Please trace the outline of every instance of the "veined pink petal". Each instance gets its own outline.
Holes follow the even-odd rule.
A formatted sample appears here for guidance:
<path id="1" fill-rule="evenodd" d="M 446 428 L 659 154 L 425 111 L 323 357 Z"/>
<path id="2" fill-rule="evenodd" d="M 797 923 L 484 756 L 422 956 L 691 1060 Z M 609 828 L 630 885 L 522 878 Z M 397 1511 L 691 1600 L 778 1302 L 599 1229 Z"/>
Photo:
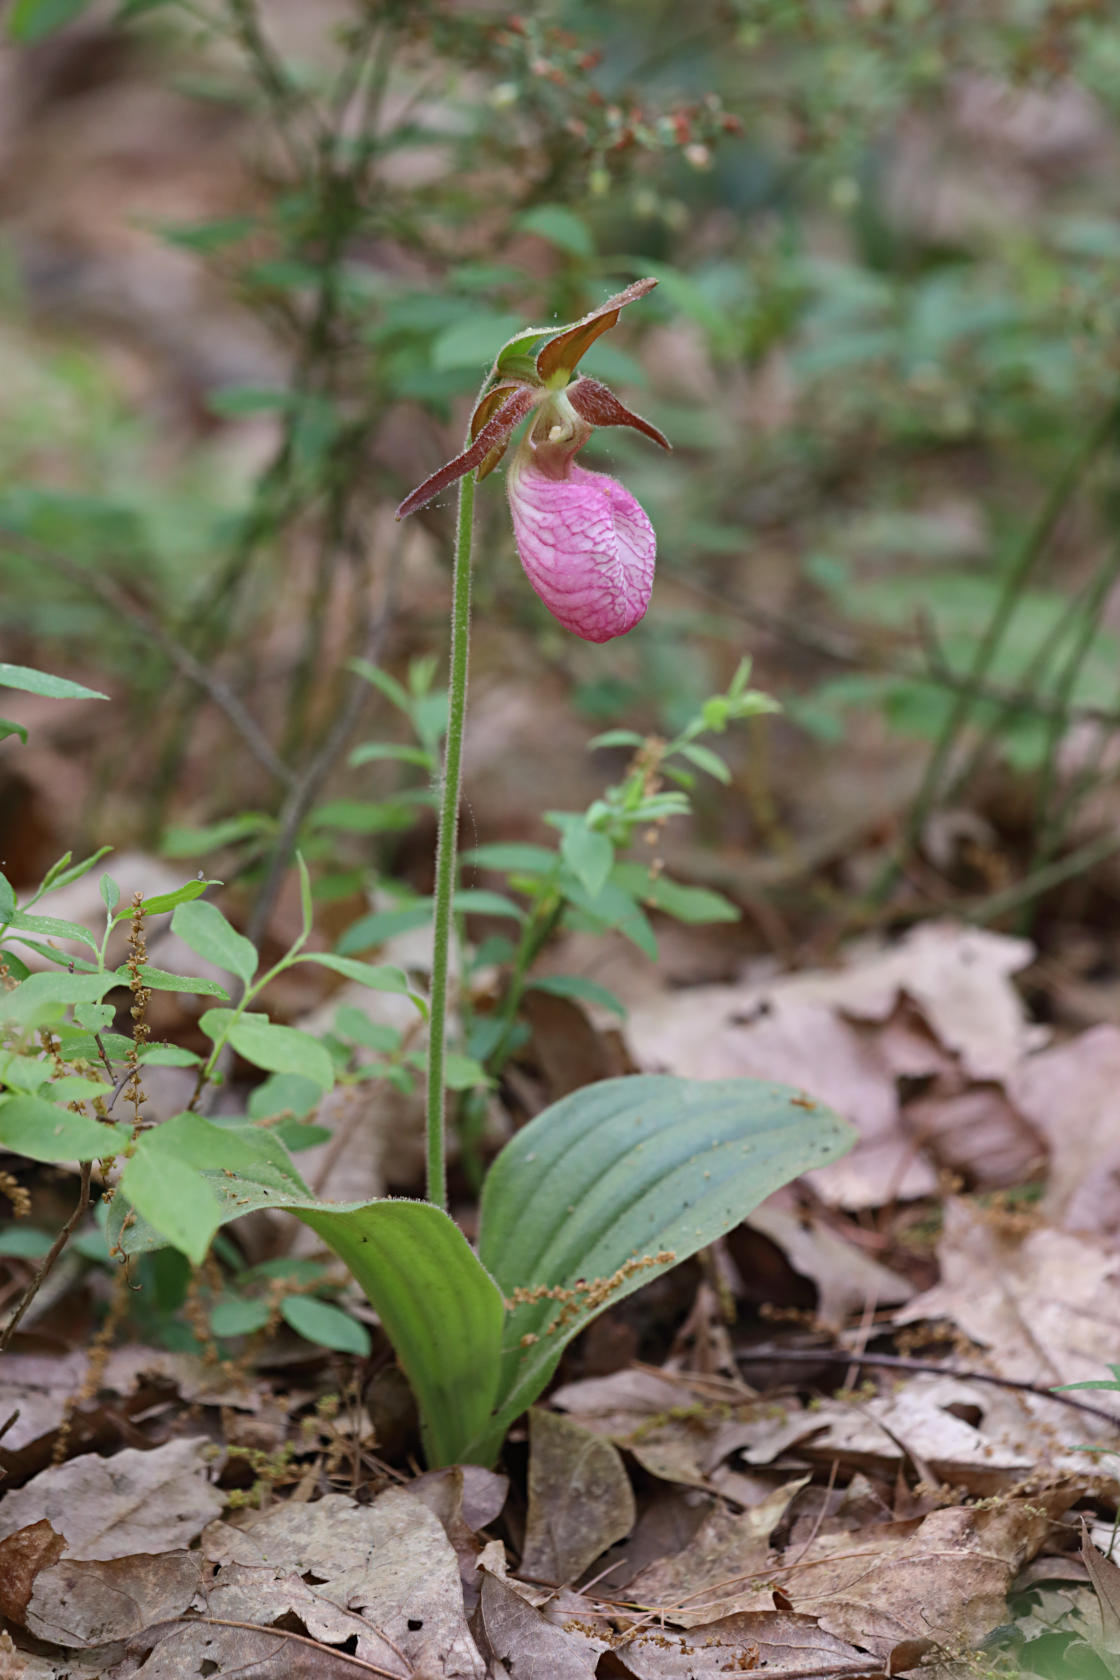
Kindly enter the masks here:
<path id="1" fill-rule="evenodd" d="M 656 537 L 647 515 L 633 496 L 611 477 L 570 463 L 565 477 L 550 477 L 534 461 L 531 446 L 523 445 L 508 469 L 507 486 L 518 550 L 524 569 L 536 593 L 563 626 L 585 639 L 599 644 L 631 630 L 645 614 L 651 597 L 656 553 Z"/>

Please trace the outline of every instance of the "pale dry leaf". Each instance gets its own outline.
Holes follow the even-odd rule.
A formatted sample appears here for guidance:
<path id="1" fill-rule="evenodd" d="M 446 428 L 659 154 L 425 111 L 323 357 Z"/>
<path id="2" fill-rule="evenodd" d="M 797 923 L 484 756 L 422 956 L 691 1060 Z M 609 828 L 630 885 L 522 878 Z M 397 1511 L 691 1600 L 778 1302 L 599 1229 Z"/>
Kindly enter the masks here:
<path id="1" fill-rule="evenodd" d="M 442 1665 L 438 1672 L 473 1680 L 482 1674 L 481 1660 L 467 1629 L 458 1559 L 437 1517 L 420 1501 L 401 1489 L 390 1488 L 365 1507 L 343 1495 L 331 1494 L 311 1504 L 279 1504 L 245 1529 L 215 1522 L 203 1535 L 203 1551 L 212 1562 L 258 1571 L 260 1580 L 283 1581 L 294 1575 L 314 1575 L 314 1594 L 324 1605 L 357 1612 L 417 1667 Z M 250 1591 L 239 1576 L 238 1590 Z"/>
<path id="2" fill-rule="evenodd" d="M 481 1623 L 487 1644 L 499 1667 L 496 1672 L 517 1680 L 593 1680 L 601 1652 L 607 1648 L 609 1642 L 589 1631 L 559 1629 L 504 1581 L 486 1571 L 481 1588 Z"/>
<path id="3" fill-rule="evenodd" d="M 983 1495 L 994 1494 L 1038 1465 L 1039 1450 L 1035 1423 L 1014 1397 L 952 1375 L 917 1373 L 879 1395 L 853 1402 L 845 1399 L 823 1400 L 803 1415 L 804 1436 L 800 1439 L 786 1430 L 783 1448 L 792 1447 L 814 1464 L 828 1464 L 836 1459 L 845 1470 L 890 1475 L 909 1457 L 912 1465 L 925 1465 L 937 1479 Z"/>
<path id="4" fill-rule="evenodd" d="M 477 1531 L 498 1517 L 508 1494 L 508 1478 L 477 1465 L 462 1465 L 433 1470 L 413 1479 L 405 1489 L 411 1496 L 420 1499 L 438 1519 L 457 1555 L 467 1614 L 472 1614 L 477 1600 L 479 1584 L 478 1559 L 484 1548 Z"/>
<path id="5" fill-rule="evenodd" d="M 638 1680 L 726 1680 L 726 1676 L 744 1672 L 760 1672 L 770 1680 L 789 1675 L 790 1680 L 853 1680 L 880 1675 L 883 1667 L 855 1646 L 821 1629 L 814 1618 L 767 1609 L 759 1612 L 739 1614 L 706 1623 L 685 1634 L 649 1628 L 615 1646 L 615 1655 Z"/>
<path id="6" fill-rule="evenodd" d="M 863 1310 L 869 1301 L 879 1307 L 898 1305 L 910 1299 L 915 1292 L 912 1285 L 849 1242 L 822 1220 L 794 1208 L 787 1193 L 777 1192 L 751 1214 L 746 1224 L 763 1233 L 783 1251 L 795 1271 L 811 1280 L 819 1291 L 815 1317 L 824 1327 L 839 1330 L 853 1313 Z"/>
<path id="7" fill-rule="evenodd" d="M 982 1366 L 998 1375 L 1042 1388 L 1103 1377 L 1120 1344 L 1120 1311 L 1116 1284 L 1120 1278 L 1120 1256 L 1106 1240 L 1037 1226 L 1024 1235 L 966 1201 L 951 1199 L 945 1205 L 944 1231 L 937 1249 L 942 1281 L 898 1310 L 896 1322 L 902 1324 L 928 1319 L 948 1319 L 983 1349 Z M 1077 1443 L 1103 1440 L 1101 1422 L 1041 1395 L 1024 1395 L 1021 1402 L 1038 1433 L 1037 1457 L 1049 1453 L 1055 1468 L 1083 1472 L 1086 1458 L 1070 1451 Z M 1120 1415 L 1120 1395 L 1101 1390 L 1092 1396 L 1093 1404 Z"/>
<path id="8" fill-rule="evenodd" d="M 1068 1231 L 1120 1233 L 1120 1028 L 1101 1024 L 1073 1040 L 1026 1059 L 1013 1073 L 1008 1086 L 1010 1097 L 1048 1142 L 1049 1167 L 1042 1211 L 1051 1223 Z"/>
<path id="9" fill-rule="evenodd" d="M 621 1456 L 609 1440 L 560 1413 L 534 1407 L 530 1413 L 530 1454 L 528 1478 L 528 1510 L 521 1571 L 533 1579 L 561 1584 L 576 1580 L 594 1560 L 633 1530 L 636 1514 L 633 1493 Z"/>
<path id="10" fill-rule="evenodd" d="M 49 1643 L 80 1650 L 130 1638 L 152 1625 L 178 1616 L 189 1607 L 201 1581 L 201 1557 L 184 1550 L 153 1555 L 137 1555 L 97 1561 L 61 1559 L 38 1574 L 24 1620 L 29 1632 Z"/>
<path id="11" fill-rule="evenodd" d="M 752 1582 L 775 1560 L 768 1539 L 785 1515 L 794 1496 L 810 1479 L 806 1476 L 774 1489 L 763 1502 L 736 1515 L 719 1506 L 712 1510 L 690 1543 L 674 1556 L 665 1557 L 643 1570 L 630 1584 L 626 1596 L 634 1602 L 654 1608 L 677 1626 L 692 1628 L 758 1605 L 759 1593 Z M 769 1602 L 769 1587 L 762 1588 L 763 1602 Z"/>
<path id="12" fill-rule="evenodd" d="M 973 1079 L 998 1081 L 1010 1075 L 1024 1056 L 1047 1040 L 1047 1030 L 1030 1024 L 1024 1004 L 1010 977 L 1031 962 L 1034 950 L 1028 941 L 953 922 L 924 922 L 895 944 L 886 948 L 854 947 L 839 972 L 793 975 L 779 983 L 785 1000 L 829 1005 L 856 1019 L 885 1022 L 903 995 L 913 1001 L 939 1043 L 958 1057 L 962 1067 Z"/>
<path id="13" fill-rule="evenodd" d="M 0 1505 L 0 1536 L 6 1536 L 45 1517 L 67 1542 L 67 1559 L 95 1560 L 172 1551 L 189 1544 L 221 1510 L 224 1500 L 208 1479 L 216 1455 L 209 1441 L 197 1437 L 173 1440 L 152 1450 L 126 1449 L 108 1460 L 88 1454 L 42 1472 L 24 1487 L 9 1493 Z"/>
<path id="14" fill-rule="evenodd" d="M 958 1071 L 938 1079 L 931 1089 L 905 1102 L 901 1112 L 902 1129 L 918 1149 L 934 1157 L 938 1165 L 952 1172 L 966 1175 L 971 1187 L 983 1190 L 1021 1184 L 1039 1170 L 1046 1158 L 1040 1134 L 1026 1121 L 1001 1087 L 993 1083 L 969 1084 Z"/>
<path id="15" fill-rule="evenodd" d="M 992 1508 L 954 1507 L 935 1511 L 919 1521 L 886 1524 L 848 1534 L 821 1535 L 786 1569 L 775 1571 L 774 1578 L 798 1613 L 817 1617 L 822 1628 L 841 1638 L 853 1640 L 884 1659 L 901 1642 L 927 1638 L 950 1651 L 974 1649 L 987 1634 L 1006 1619 L 1006 1597 L 1016 1571 L 1039 1550 L 1054 1516 L 1065 1510 L 1076 1495 L 1056 1493 L 1006 1501 Z"/>
<path id="16" fill-rule="evenodd" d="M 287 1627 L 294 1616 L 311 1637 L 329 1647 L 346 1646 L 354 1655 L 402 1677 L 408 1676 L 411 1665 L 406 1655 L 367 1618 L 330 1597 L 332 1583 L 305 1582 L 297 1572 L 235 1564 L 223 1565 L 215 1581 L 206 1588 L 201 1602 L 206 1614 L 218 1621 L 245 1622 L 267 1627 L 279 1624 Z M 313 1569 L 304 1572 L 314 1577 Z"/>
<path id="17" fill-rule="evenodd" d="M 323 1645 L 310 1646 L 275 1630 L 216 1627 L 202 1620 L 189 1620 L 174 1624 L 162 1624 L 149 1632 L 120 1665 L 102 1673 L 102 1680 L 223 1680 L 325 1680 L 358 1680 L 363 1671 L 350 1658 Z"/>
<path id="18" fill-rule="evenodd" d="M 1120 1567 L 1110 1558 L 1102 1554 L 1090 1538 L 1086 1525 L 1083 1519 L 1081 1554 L 1096 1596 L 1101 1623 L 1102 1645 L 1111 1656 L 1120 1655 Z"/>

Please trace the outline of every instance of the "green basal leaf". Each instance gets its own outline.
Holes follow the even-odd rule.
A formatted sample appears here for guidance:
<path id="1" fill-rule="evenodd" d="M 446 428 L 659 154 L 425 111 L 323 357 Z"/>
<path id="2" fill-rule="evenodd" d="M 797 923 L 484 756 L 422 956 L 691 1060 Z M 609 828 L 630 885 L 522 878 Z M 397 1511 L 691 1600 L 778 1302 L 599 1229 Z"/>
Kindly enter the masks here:
<path id="1" fill-rule="evenodd" d="M 516 1305 L 506 1318 L 497 1414 L 486 1432 L 471 1443 L 470 1456 L 489 1462 L 511 1422 L 542 1392 L 567 1342 L 604 1309 L 730 1230 L 769 1194 L 798 1175 L 844 1154 L 856 1136 L 847 1123 L 789 1088 L 746 1080 L 704 1082 L 653 1075 L 609 1080 L 574 1093 L 537 1116 L 504 1147 L 485 1181 L 481 1206 L 480 1258 L 508 1300 L 517 1289 L 560 1288 L 573 1291 L 574 1312 L 549 1298 Z"/>

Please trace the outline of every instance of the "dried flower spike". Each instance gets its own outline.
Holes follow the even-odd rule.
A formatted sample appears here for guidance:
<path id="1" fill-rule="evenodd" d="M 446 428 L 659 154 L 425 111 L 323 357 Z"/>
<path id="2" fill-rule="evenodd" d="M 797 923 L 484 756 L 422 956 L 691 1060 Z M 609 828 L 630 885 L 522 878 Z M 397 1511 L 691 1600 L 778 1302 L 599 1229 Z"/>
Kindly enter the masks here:
<path id="1" fill-rule="evenodd" d="M 615 324 L 623 307 L 651 290 L 657 281 L 644 278 L 577 322 L 550 334 L 534 358 L 527 352 L 549 329 L 529 329 L 508 342 L 499 353 L 471 421 L 471 445 L 415 489 L 399 506 L 398 519 L 416 511 L 452 482 L 474 469 L 482 479 L 502 459 L 514 428 L 530 415 L 534 418 L 509 467 L 507 489 L 519 555 L 532 587 L 561 624 L 586 640 L 600 643 L 627 632 L 643 617 L 651 597 L 657 542 L 648 518 L 633 496 L 610 476 L 581 468 L 573 459 L 596 427 L 624 425 L 637 429 L 666 449 L 671 447 L 661 432 L 629 409 L 605 386 L 592 378 L 574 377 L 580 358 L 601 334 Z"/>

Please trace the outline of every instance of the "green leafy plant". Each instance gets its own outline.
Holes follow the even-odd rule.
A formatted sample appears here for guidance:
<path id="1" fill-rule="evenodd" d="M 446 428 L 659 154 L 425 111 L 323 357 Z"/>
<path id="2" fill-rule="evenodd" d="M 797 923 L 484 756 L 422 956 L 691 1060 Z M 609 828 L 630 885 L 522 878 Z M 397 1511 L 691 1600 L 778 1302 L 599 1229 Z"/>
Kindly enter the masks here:
<path id="1" fill-rule="evenodd" d="M 660 1075 L 610 1080 L 567 1097 L 534 1119 L 502 1150 L 483 1184 L 478 1253 L 446 1212 L 448 957 L 457 869 L 456 838 L 468 655 L 473 496 L 476 470 L 509 436 L 485 414 L 508 415 L 510 369 L 517 373 L 517 415 L 542 410 L 521 448 L 555 447 L 569 411 L 557 406 L 580 356 L 645 284 L 566 328 L 518 334 L 500 353 L 481 394 L 475 442 L 454 466 L 460 486 L 446 742 L 440 800 L 428 1065 L 427 1201 L 382 1200 L 350 1205 L 323 1204 L 305 1186 L 281 1140 L 267 1124 L 200 1114 L 196 1099 L 220 1079 L 224 1053 L 232 1050 L 278 1079 L 294 1078 L 326 1092 L 336 1080 L 336 1061 L 325 1044 L 250 1007 L 272 980 L 296 963 L 317 963 L 367 987 L 409 993 L 402 971 L 307 948 L 313 911 L 310 876 L 300 859 L 303 929 L 283 958 L 262 974 L 256 949 L 203 895 L 212 883 L 201 880 L 120 910 L 117 883 L 101 876 L 106 928 L 99 941 L 79 925 L 30 913 L 49 888 L 92 868 L 97 858 L 53 870 L 26 907 L 8 890 L 0 910 L 5 945 L 21 944 L 54 967 L 32 975 L 18 960 L 0 1001 L 11 1045 L 1 1071 L 0 1144 L 37 1160 L 81 1160 L 87 1196 L 92 1162 L 119 1162 L 107 1223 L 112 1248 L 133 1255 L 170 1243 L 198 1264 L 221 1225 L 257 1207 L 284 1208 L 306 1223 L 345 1264 L 375 1308 L 415 1392 L 428 1462 L 493 1461 L 510 1424 L 542 1392 L 568 1340 L 608 1305 L 710 1243 L 783 1182 L 838 1155 L 851 1140 L 845 1123 L 790 1090 L 743 1080 L 703 1084 Z M 694 768 L 723 779 L 723 762 L 697 738 L 767 704 L 747 689 L 746 666 L 675 740 L 655 749 L 628 733 L 605 741 L 639 750 L 630 774 L 584 814 L 554 814 L 560 846 L 540 875 L 513 998 L 558 901 L 606 923 L 641 925 L 639 900 L 671 902 L 690 891 L 616 859 L 637 829 L 686 809 L 683 787 L 662 791 L 661 775 L 686 785 Z M 112 1035 L 110 993 L 124 985 L 132 992 L 134 1024 L 156 986 L 217 996 L 198 1023 L 213 1045 L 207 1057 L 169 1051 L 197 1065 L 196 1094 L 189 1108 L 154 1128 L 144 1126 L 138 1092 L 143 1064 L 162 1053 L 138 1026 L 129 1040 Z M 653 532 L 636 521 L 620 487 L 571 467 L 570 456 L 596 423 L 620 423 L 613 397 L 596 386 L 575 413 L 570 454 L 544 465 L 549 483 L 572 483 L 581 510 L 610 503 L 612 524 L 574 527 L 566 562 L 596 591 L 607 567 L 636 565 L 644 598 L 652 581 Z M 230 976 L 230 987 L 156 970 L 146 961 L 145 923 L 164 914 L 192 950 Z M 428 679 L 391 695 L 411 716 L 429 767 L 439 734 L 422 702 Z M 305 1334 L 321 1329 L 330 1303 L 292 1300 L 287 1314 Z M 129 962 L 110 970 L 105 958 L 110 934 L 125 919 L 130 922 Z M 242 1300 L 218 1318 L 242 1326 L 260 1315 Z M 133 1124 L 112 1118 L 121 1091 L 133 1095 Z M 597 606 L 575 624 L 597 641 L 602 623 Z M 62 939 L 83 946 L 83 954 L 64 960 L 53 942 Z M 640 548 L 617 547 L 621 520 Z M 634 622 L 628 607 L 610 634 Z"/>

